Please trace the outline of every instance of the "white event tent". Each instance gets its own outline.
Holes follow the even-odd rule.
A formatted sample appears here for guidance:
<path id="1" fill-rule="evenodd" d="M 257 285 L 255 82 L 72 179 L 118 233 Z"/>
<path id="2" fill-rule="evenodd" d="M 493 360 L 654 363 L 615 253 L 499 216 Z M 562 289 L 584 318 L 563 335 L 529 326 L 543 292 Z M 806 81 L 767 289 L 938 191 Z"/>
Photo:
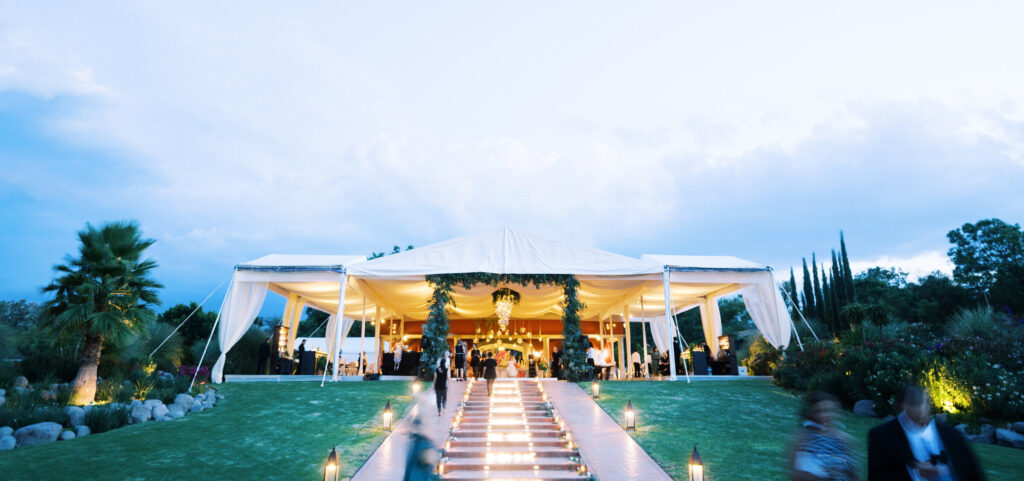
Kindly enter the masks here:
<path id="1" fill-rule="evenodd" d="M 675 329 L 673 315 L 695 307 L 699 308 L 706 342 L 716 352 L 722 328 L 717 298 L 739 291 L 757 328 L 771 345 L 782 348 L 789 344 L 792 321 L 769 267 L 727 256 L 642 255 L 639 259 L 565 242 L 551 240 L 505 227 L 477 234 L 457 238 L 370 260 L 362 256 L 330 255 L 272 255 L 237 265 L 218 317 L 220 354 L 212 373 L 213 382 L 222 383 L 226 352 L 236 343 L 254 322 L 268 290 L 287 298 L 283 323 L 296 326 L 304 306 L 330 313 L 327 330 L 328 342 L 337 347 L 356 320 L 381 320 L 383 315 L 408 321 L 424 321 L 428 315 L 428 303 L 432 290 L 425 280 L 425 275 L 480 272 L 503 274 L 573 274 L 581 282 L 578 294 L 585 307 L 580 313 L 581 324 L 613 320 L 649 323 L 655 345 L 662 352 L 670 349 Z M 562 294 L 559 286 L 515 287 L 523 295 L 513 314 L 515 318 L 561 320 Z M 453 296 L 456 306 L 448 311 L 452 320 L 494 317 L 490 287 L 478 286 L 468 290 L 457 288 Z M 629 347 L 629 329 L 625 329 L 624 346 Z M 672 380 L 676 378 L 675 363 L 670 363 Z M 332 379 L 338 379 L 337 361 Z"/>

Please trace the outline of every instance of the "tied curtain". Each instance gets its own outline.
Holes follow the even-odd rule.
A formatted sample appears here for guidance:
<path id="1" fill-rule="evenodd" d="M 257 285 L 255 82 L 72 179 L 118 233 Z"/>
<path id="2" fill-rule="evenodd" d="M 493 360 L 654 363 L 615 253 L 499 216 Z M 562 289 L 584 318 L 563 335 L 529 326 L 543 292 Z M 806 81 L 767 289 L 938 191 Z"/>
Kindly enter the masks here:
<path id="1" fill-rule="evenodd" d="M 768 272 L 764 281 L 746 285 L 740 290 L 747 309 L 755 324 L 767 341 L 776 348 L 784 348 L 788 346 L 790 338 L 789 312 L 771 273 Z"/>
<path id="2" fill-rule="evenodd" d="M 233 279 L 231 286 L 224 299 L 218 319 L 219 324 L 218 337 L 220 353 L 211 373 L 211 378 L 214 383 L 223 383 L 223 372 L 226 360 L 226 354 L 241 338 L 252 324 L 260 310 L 266 295 L 268 282 L 246 282 Z"/>
<path id="3" fill-rule="evenodd" d="M 718 337 L 722 335 L 722 326 L 720 310 L 717 299 L 711 296 L 706 296 L 699 305 L 702 325 L 706 343 L 711 350 L 711 359 L 717 359 L 719 349 L 718 342 Z"/>
<path id="4" fill-rule="evenodd" d="M 328 317 L 325 334 L 326 348 L 328 351 L 328 360 L 338 359 L 338 363 L 341 364 L 340 356 L 341 350 L 345 339 L 353 326 L 355 319 L 342 316 L 340 332 L 335 330 L 338 328 L 337 315 L 333 314 Z M 337 380 L 338 371 L 336 365 L 332 375 L 332 380 Z"/>

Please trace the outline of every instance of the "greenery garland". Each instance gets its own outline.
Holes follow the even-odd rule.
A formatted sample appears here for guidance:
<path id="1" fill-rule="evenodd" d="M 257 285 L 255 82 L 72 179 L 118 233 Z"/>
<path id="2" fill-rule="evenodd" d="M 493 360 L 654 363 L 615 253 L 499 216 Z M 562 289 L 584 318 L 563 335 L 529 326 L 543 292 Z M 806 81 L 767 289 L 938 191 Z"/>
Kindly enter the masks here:
<path id="1" fill-rule="evenodd" d="M 433 379 L 434 365 L 447 349 L 447 339 L 450 328 L 447 308 L 456 306 L 452 297 L 457 286 L 468 290 L 477 285 L 481 284 L 493 287 L 512 285 L 518 285 L 524 287 L 558 286 L 562 288 L 564 300 L 563 323 L 563 346 L 562 359 L 565 376 L 570 382 L 582 379 L 589 367 L 586 363 L 587 338 L 581 332 L 579 313 L 585 306 L 578 298 L 579 281 L 574 275 L 556 274 L 498 274 L 478 272 L 471 273 L 436 274 L 426 276 L 426 281 L 433 289 L 429 304 L 429 313 L 427 321 L 424 325 L 422 339 L 422 352 L 419 370 L 419 378 L 428 381 Z"/>

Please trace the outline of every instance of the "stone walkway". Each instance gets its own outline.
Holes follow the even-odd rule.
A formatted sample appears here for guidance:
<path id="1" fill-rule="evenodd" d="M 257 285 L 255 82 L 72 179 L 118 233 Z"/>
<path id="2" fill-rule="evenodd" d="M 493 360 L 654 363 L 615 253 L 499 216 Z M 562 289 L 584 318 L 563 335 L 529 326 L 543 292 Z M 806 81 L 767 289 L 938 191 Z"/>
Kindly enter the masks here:
<path id="1" fill-rule="evenodd" d="M 558 409 L 567 425 L 571 427 L 578 448 L 592 473 L 601 481 L 635 480 L 652 481 L 671 481 L 671 479 L 639 445 L 599 406 L 575 383 L 551 381 L 543 384 L 551 402 Z"/>
<path id="2" fill-rule="evenodd" d="M 458 404 L 462 399 L 467 383 L 459 381 L 451 381 L 449 385 L 448 402 L 442 416 L 437 416 L 435 396 L 433 390 L 428 388 L 417 395 L 416 403 L 401 420 L 390 434 L 353 477 L 351 481 L 394 481 L 403 479 L 406 459 L 409 450 L 410 438 L 414 419 L 419 415 L 421 420 L 420 432 L 431 438 L 435 446 L 441 446 L 447 437 L 448 431 L 458 409 Z"/>

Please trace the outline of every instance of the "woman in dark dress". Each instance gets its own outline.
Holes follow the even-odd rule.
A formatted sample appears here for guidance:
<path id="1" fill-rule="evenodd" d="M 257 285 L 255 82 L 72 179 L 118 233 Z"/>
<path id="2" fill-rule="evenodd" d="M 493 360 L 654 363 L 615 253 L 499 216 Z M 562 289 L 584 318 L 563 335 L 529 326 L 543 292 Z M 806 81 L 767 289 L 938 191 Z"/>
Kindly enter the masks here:
<path id="1" fill-rule="evenodd" d="M 551 366 L 552 376 L 558 379 L 562 379 L 561 370 L 561 366 L 560 362 L 561 358 L 561 353 L 556 345 L 553 349 L 551 356 Z"/>
<path id="2" fill-rule="evenodd" d="M 435 391 L 438 413 L 440 417 L 446 405 L 448 385 L 448 380 L 449 368 L 447 354 L 438 360 L 434 374 L 434 381 L 433 386 Z"/>
<path id="3" fill-rule="evenodd" d="M 537 378 L 537 364 L 534 357 L 531 353 L 528 357 L 528 378 Z"/>
<path id="4" fill-rule="evenodd" d="M 464 341 L 460 340 L 456 343 L 455 350 L 455 357 L 454 362 L 456 379 L 461 380 L 466 380 L 466 349 Z"/>
<path id="5" fill-rule="evenodd" d="M 470 365 L 472 369 L 474 379 L 479 379 L 482 375 L 482 371 L 481 354 L 477 345 L 475 343 L 470 353 Z"/>

